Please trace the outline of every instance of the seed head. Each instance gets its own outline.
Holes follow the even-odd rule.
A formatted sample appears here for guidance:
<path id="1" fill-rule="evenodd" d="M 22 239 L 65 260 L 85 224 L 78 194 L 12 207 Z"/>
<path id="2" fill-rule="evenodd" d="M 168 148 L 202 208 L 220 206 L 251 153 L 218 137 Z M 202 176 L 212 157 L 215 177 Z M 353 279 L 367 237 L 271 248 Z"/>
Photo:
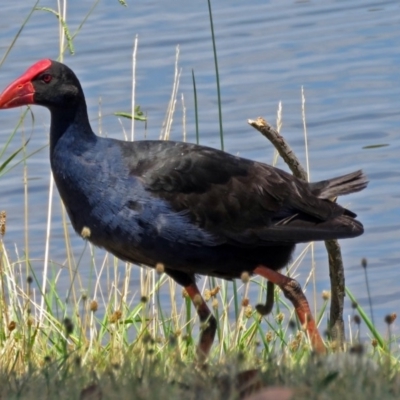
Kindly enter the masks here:
<path id="1" fill-rule="evenodd" d="M 182 290 L 182 297 L 184 298 L 188 298 L 189 296 L 189 295 L 186 289 L 184 287 Z"/>
<path id="2" fill-rule="evenodd" d="M 85 239 L 89 238 L 91 236 L 91 232 L 90 228 L 85 226 L 85 227 L 82 228 L 81 235 L 82 238 Z"/>
<path id="3" fill-rule="evenodd" d="M 249 273 L 245 271 L 246 272 L 242 272 L 241 277 L 241 279 L 243 283 L 247 283 L 250 279 L 250 275 Z"/>
<path id="4" fill-rule="evenodd" d="M 211 289 L 210 294 L 213 298 L 214 297 L 218 294 L 220 290 L 220 286 L 216 286 L 215 288 Z"/>
<path id="5" fill-rule="evenodd" d="M 218 310 L 218 301 L 215 297 L 212 302 L 212 308 L 216 310 L 217 308 Z"/>
<path id="6" fill-rule="evenodd" d="M 353 317 L 353 321 L 356 325 L 360 325 L 361 323 L 361 319 L 359 315 L 357 314 L 356 313 Z"/>
<path id="7" fill-rule="evenodd" d="M 377 339 L 373 338 L 371 341 L 371 345 L 375 348 L 378 346 L 378 342 Z"/>
<path id="8" fill-rule="evenodd" d="M 148 297 L 143 295 L 142 297 L 141 295 L 140 302 L 144 303 L 144 304 L 148 302 Z"/>
<path id="9" fill-rule="evenodd" d="M 289 344 L 289 348 L 291 352 L 293 352 L 297 351 L 300 345 L 300 341 L 298 340 L 292 340 Z"/>
<path id="10" fill-rule="evenodd" d="M 206 302 L 209 301 L 212 295 L 211 296 L 211 291 L 209 289 L 205 289 L 204 293 L 203 297 L 204 295 L 204 299 Z"/>
<path id="11" fill-rule="evenodd" d="M 331 292 L 326 290 L 325 289 L 322 293 L 322 298 L 324 301 L 328 301 L 329 300 L 331 296 Z"/>
<path id="12" fill-rule="evenodd" d="M 154 338 L 148 333 L 144 334 L 144 335 L 142 340 L 144 344 L 153 345 L 155 342 Z"/>
<path id="13" fill-rule="evenodd" d="M 94 313 L 95 312 L 98 310 L 98 304 L 96 300 L 92 300 L 90 304 L 90 311 Z"/>
<path id="14" fill-rule="evenodd" d="M 304 335 L 304 333 L 303 332 L 299 330 L 299 332 L 298 330 L 295 336 L 296 340 L 301 341 L 303 339 Z"/>
<path id="15" fill-rule="evenodd" d="M 122 316 L 122 312 L 120 310 L 116 310 L 115 312 L 114 310 L 114 313 L 110 315 L 109 319 L 110 323 L 114 323 L 118 322 L 121 318 Z"/>
<path id="16" fill-rule="evenodd" d="M 242 301 L 242 307 L 247 307 L 249 304 L 250 303 L 249 298 L 243 298 Z"/>
<path id="17" fill-rule="evenodd" d="M 275 336 L 273 332 L 272 331 L 268 331 L 266 334 L 266 342 L 269 343 L 270 343 L 274 340 L 274 336 Z"/>
<path id="18" fill-rule="evenodd" d="M 390 325 L 396 320 L 397 316 L 397 314 L 395 313 L 390 314 L 386 315 L 385 320 L 385 322 L 389 325 Z"/>
<path id="19" fill-rule="evenodd" d="M 155 268 L 157 273 L 160 275 L 163 273 L 164 273 L 165 269 L 164 264 L 162 263 L 157 263 Z"/>
<path id="20" fill-rule="evenodd" d="M 27 282 L 30 286 L 33 282 L 33 279 L 30 275 L 28 276 L 27 277 Z"/>
<path id="21" fill-rule="evenodd" d="M 284 318 L 284 314 L 282 313 L 278 313 L 275 318 L 278 323 L 281 324 L 283 322 Z"/>
<path id="22" fill-rule="evenodd" d="M 8 329 L 11 333 L 16 327 L 16 322 L 14 321 L 10 321 L 8 325 Z"/>
<path id="23" fill-rule="evenodd" d="M 367 260 L 366 258 L 362 258 L 361 261 L 361 265 L 365 270 L 367 266 Z"/>
<path id="24" fill-rule="evenodd" d="M 72 320 L 69 318 L 65 318 L 63 322 L 66 334 L 68 335 L 72 334 L 74 327 Z"/>
<path id="25" fill-rule="evenodd" d="M 117 320 L 114 313 L 110 315 L 109 316 L 109 322 L 111 323 L 115 323 Z"/>
<path id="26" fill-rule="evenodd" d="M 246 318 L 250 318 L 252 316 L 253 312 L 252 306 L 250 305 L 249 305 L 245 308 L 244 313 L 244 314 Z"/>

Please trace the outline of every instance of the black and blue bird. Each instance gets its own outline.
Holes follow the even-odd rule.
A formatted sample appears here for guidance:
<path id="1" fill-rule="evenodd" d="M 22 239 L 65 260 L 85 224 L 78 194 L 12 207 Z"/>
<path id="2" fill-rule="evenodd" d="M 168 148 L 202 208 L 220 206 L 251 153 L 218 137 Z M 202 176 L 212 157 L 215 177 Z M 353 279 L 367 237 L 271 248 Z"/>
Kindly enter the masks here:
<path id="1" fill-rule="evenodd" d="M 293 304 L 300 322 L 306 326 L 312 344 L 316 351 L 324 352 L 325 348 L 302 290 L 296 281 L 277 272 L 290 261 L 296 243 L 356 237 L 363 233 L 363 227 L 354 213 L 330 200 L 335 197 L 365 189 L 367 181 L 363 173 L 358 171 L 333 179 L 312 183 L 302 181 L 279 169 L 262 163 L 238 157 L 212 148 L 180 142 L 149 140 L 130 142 L 96 136 L 90 126 L 84 94 L 80 83 L 73 71 L 62 63 L 46 59 L 36 63 L 6 88 L 0 96 L 0 110 L 34 103 L 48 108 L 51 114 L 50 141 L 50 163 L 56 185 L 75 231 L 97 246 L 105 249 L 122 260 L 151 267 L 162 264 L 166 274 L 184 287 L 194 303 L 203 326 L 198 347 L 198 355 L 204 359 L 209 352 L 215 336 L 216 321 L 202 297 L 196 284 L 196 275 L 206 275 L 235 280 L 245 273 L 263 275 L 269 282 L 267 304 L 257 307 L 264 315 L 270 311 L 273 303 L 272 288 L 277 283 Z"/>

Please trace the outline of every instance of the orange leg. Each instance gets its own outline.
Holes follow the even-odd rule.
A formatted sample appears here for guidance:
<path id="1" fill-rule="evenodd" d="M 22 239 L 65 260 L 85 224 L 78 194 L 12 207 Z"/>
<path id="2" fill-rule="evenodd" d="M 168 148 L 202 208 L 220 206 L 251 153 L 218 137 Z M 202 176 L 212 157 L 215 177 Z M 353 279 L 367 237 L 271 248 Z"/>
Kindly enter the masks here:
<path id="1" fill-rule="evenodd" d="M 299 284 L 296 280 L 292 279 L 264 266 L 260 265 L 253 272 L 267 279 L 271 282 L 279 286 L 283 292 L 286 298 L 287 298 L 291 301 L 295 308 L 296 313 L 301 323 L 305 328 L 311 341 L 313 347 L 316 352 L 322 354 L 326 353 L 326 349 L 315 322 L 312 316 L 310 308 L 306 298 Z"/>
<path id="2" fill-rule="evenodd" d="M 197 352 L 198 358 L 200 362 L 204 362 L 209 353 L 211 347 L 213 343 L 216 331 L 217 324 L 215 318 L 209 309 L 206 303 L 201 295 L 199 290 L 196 284 L 193 283 L 185 287 L 186 290 L 193 303 L 196 308 L 200 321 L 202 325 L 199 343 L 198 345 Z"/>

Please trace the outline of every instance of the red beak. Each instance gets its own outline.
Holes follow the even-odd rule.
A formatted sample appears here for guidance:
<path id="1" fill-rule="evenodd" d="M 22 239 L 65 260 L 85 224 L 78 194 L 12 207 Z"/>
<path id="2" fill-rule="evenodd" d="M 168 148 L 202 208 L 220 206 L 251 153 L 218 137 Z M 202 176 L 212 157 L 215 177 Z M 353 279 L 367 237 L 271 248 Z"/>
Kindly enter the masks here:
<path id="1" fill-rule="evenodd" d="M 9 85 L 3 92 L 0 96 L 0 109 L 3 109 L 16 107 L 34 103 L 33 94 L 34 96 L 34 87 L 30 81 L 26 82 L 23 81 L 24 75 Z"/>
<path id="2" fill-rule="evenodd" d="M 51 60 L 48 59 L 44 59 L 31 66 L 26 72 L 7 87 L 0 96 L 0 109 L 4 109 L 16 107 L 30 104 L 34 104 L 34 95 L 35 91 L 31 81 L 39 74 L 51 67 Z"/>

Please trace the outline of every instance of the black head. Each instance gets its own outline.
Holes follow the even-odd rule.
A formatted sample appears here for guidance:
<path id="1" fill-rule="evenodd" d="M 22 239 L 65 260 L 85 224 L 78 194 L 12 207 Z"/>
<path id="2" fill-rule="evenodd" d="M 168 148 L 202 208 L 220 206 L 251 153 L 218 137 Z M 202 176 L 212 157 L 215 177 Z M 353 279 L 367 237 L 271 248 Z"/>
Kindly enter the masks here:
<path id="1" fill-rule="evenodd" d="M 50 109 L 55 108 L 73 108 L 85 98 L 79 81 L 73 71 L 64 64 L 48 59 L 44 59 L 31 66 L 26 72 L 7 87 L 0 96 L 0 109 L 11 108 L 31 104 L 35 104 L 44 106 Z"/>

